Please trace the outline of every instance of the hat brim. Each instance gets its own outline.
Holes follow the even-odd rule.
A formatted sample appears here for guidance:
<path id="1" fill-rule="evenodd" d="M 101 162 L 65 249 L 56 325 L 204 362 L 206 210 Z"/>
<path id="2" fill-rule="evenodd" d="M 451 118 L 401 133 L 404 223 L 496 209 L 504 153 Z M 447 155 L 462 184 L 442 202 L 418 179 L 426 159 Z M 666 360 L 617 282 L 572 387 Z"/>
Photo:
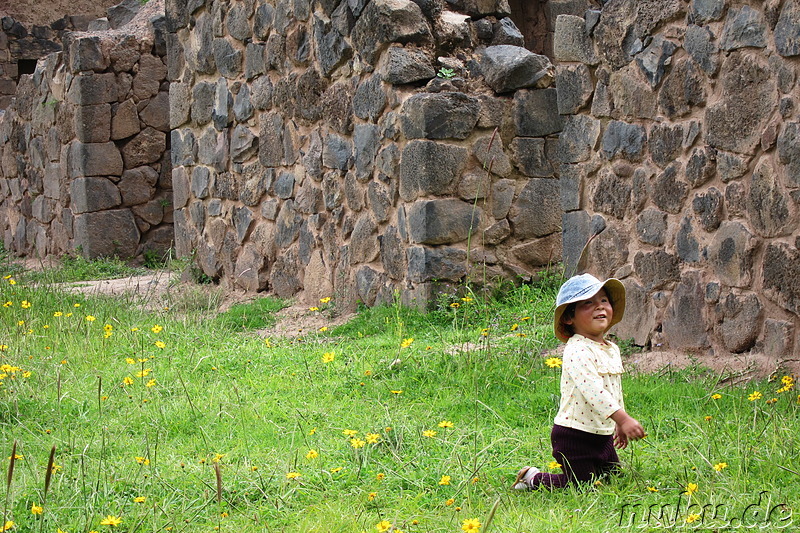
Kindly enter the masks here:
<path id="1" fill-rule="evenodd" d="M 563 342 L 567 342 L 572 335 L 566 331 L 560 321 L 563 313 L 569 304 L 591 298 L 601 289 L 605 289 L 606 293 L 612 302 L 613 312 L 613 317 L 608 327 L 605 332 L 621 321 L 624 315 L 626 303 L 625 288 L 621 281 L 615 278 L 609 278 L 590 293 L 583 294 L 579 297 L 568 300 L 557 307 L 554 314 L 554 333 L 557 338 Z"/>

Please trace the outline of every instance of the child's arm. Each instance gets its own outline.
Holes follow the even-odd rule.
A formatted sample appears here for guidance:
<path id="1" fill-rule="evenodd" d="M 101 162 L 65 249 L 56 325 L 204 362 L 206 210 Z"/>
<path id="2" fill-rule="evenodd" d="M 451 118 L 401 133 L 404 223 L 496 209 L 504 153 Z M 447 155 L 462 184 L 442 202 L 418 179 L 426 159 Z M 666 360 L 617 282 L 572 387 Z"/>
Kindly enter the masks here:
<path id="1" fill-rule="evenodd" d="M 616 428 L 614 438 L 615 446 L 619 449 L 623 449 L 627 447 L 629 440 L 637 440 L 643 438 L 645 434 L 643 427 L 638 421 L 626 413 L 624 409 L 620 409 L 615 412 L 610 417 L 616 424 Z"/>

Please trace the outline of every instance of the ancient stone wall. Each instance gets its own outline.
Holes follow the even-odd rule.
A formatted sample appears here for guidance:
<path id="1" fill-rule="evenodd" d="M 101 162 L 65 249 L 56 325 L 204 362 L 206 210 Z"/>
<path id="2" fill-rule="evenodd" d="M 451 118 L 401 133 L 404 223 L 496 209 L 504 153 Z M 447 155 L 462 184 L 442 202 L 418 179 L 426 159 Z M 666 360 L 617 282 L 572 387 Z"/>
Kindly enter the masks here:
<path id="1" fill-rule="evenodd" d="M 88 257 L 117 255 L 127 257 L 166 253 L 173 241 L 171 173 L 167 143 L 168 133 L 169 99 L 165 53 L 163 2 L 153 0 L 143 13 L 152 15 L 127 32 L 122 30 L 93 33 L 71 32 L 63 34 L 64 51 L 53 53 L 39 60 L 34 73 L 21 76 L 12 105 L 0 115 L 0 219 L 6 248 L 18 255 L 44 256 L 80 253 Z"/>
<path id="2" fill-rule="evenodd" d="M 559 111 L 563 118 L 560 173 L 565 263 L 573 266 L 594 225 L 608 227 L 591 244 L 590 264 L 598 275 L 622 277 L 628 291 L 627 319 L 616 332 L 635 341 L 701 352 L 711 349 L 734 352 L 756 349 L 778 358 L 791 356 L 800 323 L 800 268 L 798 203 L 800 199 L 800 134 L 797 75 L 800 50 L 800 4 L 796 1 L 749 2 L 714 0 L 660 1 L 611 0 L 599 12 L 589 11 L 585 17 L 565 15 L 557 17 L 554 44 Z"/>
<path id="3" fill-rule="evenodd" d="M 194 255 L 206 275 L 249 290 L 269 290 L 282 297 L 298 295 L 310 302 L 334 294 L 342 307 L 391 301 L 397 292 L 406 303 L 431 301 L 440 284 L 524 277 L 561 258 L 561 209 L 554 165 L 556 134 L 562 129 L 550 60 L 527 50 L 506 1 L 327 0 L 167 2 L 170 80 L 170 118 L 177 253 Z"/>

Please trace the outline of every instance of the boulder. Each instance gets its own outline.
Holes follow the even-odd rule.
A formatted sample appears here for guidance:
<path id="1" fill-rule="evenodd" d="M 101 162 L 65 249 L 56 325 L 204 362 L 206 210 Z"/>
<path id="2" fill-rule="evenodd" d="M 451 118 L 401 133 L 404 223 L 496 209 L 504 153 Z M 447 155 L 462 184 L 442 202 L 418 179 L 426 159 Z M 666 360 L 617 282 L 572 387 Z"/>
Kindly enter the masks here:
<path id="1" fill-rule="evenodd" d="M 554 78 L 554 67 L 546 56 L 535 54 L 521 46 L 507 45 L 494 45 L 486 48 L 481 55 L 481 70 L 488 85 L 497 93 L 503 93 L 525 88 L 545 88 L 551 85 Z"/>
<path id="2" fill-rule="evenodd" d="M 405 136 L 410 139 L 426 138 L 431 139 L 464 139 L 470 135 L 478 120 L 479 106 L 478 100 L 460 92 L 438 93 L 440 94 L 424 93 L 416 94 L 407 99 L 402 105 L 400 115 L 402 131 Z"/>

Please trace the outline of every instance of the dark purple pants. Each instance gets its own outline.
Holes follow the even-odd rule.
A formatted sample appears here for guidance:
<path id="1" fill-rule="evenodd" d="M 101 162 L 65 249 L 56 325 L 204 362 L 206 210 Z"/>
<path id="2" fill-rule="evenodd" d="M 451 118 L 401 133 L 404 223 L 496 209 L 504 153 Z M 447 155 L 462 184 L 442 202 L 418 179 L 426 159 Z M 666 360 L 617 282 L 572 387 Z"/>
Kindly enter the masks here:
<path id="1" fill-rule="evenodd" d="M 531 487 L 562 488 L 573 482 L 588 482 L 613 472 L 618 468 L 619 460 L 613 444 L 613 435 L 598 435 L 575 429 L 554 425 L 551 434 L 551 441 L 555 460 L 562 465 L 563 474 L 555 474 L 543 473 L 536 474 L 530 482 Z"/>

